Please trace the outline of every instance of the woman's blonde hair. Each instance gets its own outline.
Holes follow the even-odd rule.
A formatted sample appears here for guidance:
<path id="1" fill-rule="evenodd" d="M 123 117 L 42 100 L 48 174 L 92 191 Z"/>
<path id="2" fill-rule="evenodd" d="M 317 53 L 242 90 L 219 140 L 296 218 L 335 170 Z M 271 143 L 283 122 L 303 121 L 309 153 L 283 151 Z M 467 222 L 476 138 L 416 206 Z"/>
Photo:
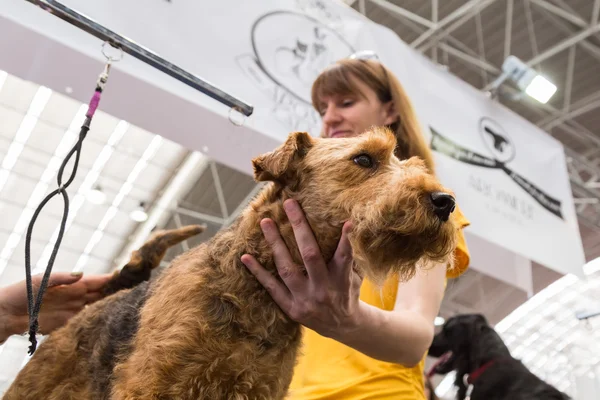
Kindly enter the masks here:
<path id="1" fill-rule="evenodd" d="M 364 95 L 351 78 L 357 79 L 373 89 L 382 103 L 387 103 L 392 101 L 399 117 L 397 121 L 388 126 L 395 132 L 398 144 L 395 153 L 398 158 L 405 159 L 413 156 L 417 156 L 423 159 L 431 172 L 434 173 L 434 163 L 432 153 L 424 138 L 415 112 L 411 102 L 399 81 L 389 69 L 379 62 L 374 60 L 348 59 L 343 59 L 328 68 L 319 75 L 312 86 L 312 99 L 313 107 L 318 110 L 322 99 L 329 96 Z"/>

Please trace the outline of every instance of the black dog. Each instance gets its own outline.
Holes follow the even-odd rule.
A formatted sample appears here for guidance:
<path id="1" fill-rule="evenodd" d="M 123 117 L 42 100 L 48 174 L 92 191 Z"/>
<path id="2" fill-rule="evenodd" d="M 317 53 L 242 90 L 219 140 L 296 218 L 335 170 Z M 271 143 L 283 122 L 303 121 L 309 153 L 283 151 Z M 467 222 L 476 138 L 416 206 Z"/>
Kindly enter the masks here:
<path id="1" fill-rule="evenodd" d="M 527 369 L 522 363 L 511 356 L 508 349 L 500 337 L 483 316 L 478 314 L 470 314 L 451 317 L 443 326 L 440 332 L 436 334 L 428 353 L 430 356 L 439 358 L 438 363 L 432 367 L 430 374 L 446 374 L 454 370 L 456 371 L 455 385 L 458 389 L 457 399 L 487 400 L 566 400 L 571 398 L 540 379 Z"/>

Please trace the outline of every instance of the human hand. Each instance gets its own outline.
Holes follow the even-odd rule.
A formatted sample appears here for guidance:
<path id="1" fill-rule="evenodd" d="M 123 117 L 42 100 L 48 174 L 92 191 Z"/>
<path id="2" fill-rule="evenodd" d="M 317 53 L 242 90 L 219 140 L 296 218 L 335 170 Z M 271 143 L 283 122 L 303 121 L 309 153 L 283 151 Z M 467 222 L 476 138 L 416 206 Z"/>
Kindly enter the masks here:
<path id="1" fill-rule="evenodd" d="M 260 224 L 265 238 L 274 252 L 274 261 L 283 283 L 261 266 L 253 256 L 246 254 L 242 256 L 242 261 L 250 271 L 271 295 L 273 299 L 290 318 L 315 331 L 324 336 L 336 338 L 355 328 L 358 322 L 360 309 L 359 295 L 362 279 L 353 268 L 352 250 L 348 237 L 352 227 L 350 221 L 344 224 L 340 241 L 333 257 L 328 263 L 324 260 L 314 235 L 298 203 L 293 200 L 285 200 L 284 209 L 291 223 L 301 256 L 304 263 L 304 269 L 293 261 L 289 251 L 275 223 L 270 219 L 263 219 Z"/>
<path id="2" fill-rule="evenodd" d="M 95 275 L 83 277 L 83 273 L 51 273 L 48 288 L 44 295 L 39 317 L 40 333 L 47 334 L 62 326 L 86 305 L 95 302 L 103 297 L 101 290 L 113 275 Z M 0 342 L 4 341 L 10 335 L 23 333 L 27 330 L 29 322 L 27 293 L 25 280 L 0 289 Z M 34 299 L 42 279 L 42 275 L 32 276 Z"/>

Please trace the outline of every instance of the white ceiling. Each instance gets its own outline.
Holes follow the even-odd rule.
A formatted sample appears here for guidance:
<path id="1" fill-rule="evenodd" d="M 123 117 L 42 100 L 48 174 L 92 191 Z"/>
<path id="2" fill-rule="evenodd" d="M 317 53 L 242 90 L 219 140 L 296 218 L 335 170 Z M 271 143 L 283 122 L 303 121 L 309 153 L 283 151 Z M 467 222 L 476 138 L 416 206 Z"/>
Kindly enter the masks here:
<path id="1" fill-rule="evenodd" d="M 92 273 L 105 271 L 111 266 L 114 255 L 121 249 L 136 225 L 127 215 L 142 202 L 151 205 L 188 151 L 176 144 L 98 111 L 92 123 L 91 129 L 84 142 L 76 178 L 69 188 L 70 200 L 69 223 L 54 267 L 55 271 L 70 271 L 76 268 Z M 0 158 L 2 162 L 0 173 L 0 213 L 3 223 L 0 229 L 0 286 L 24 279 L 24 259 L 25 233 L 34 210 L 46 194 L 56 188 L 56 175 L 61 162 L 76 140 L 86 109 L 83 105 L 62 95 L 40 86 L 0 72 Z M 52 247 L 51 238 L 55 237 L 63 211 L 62 197 L 57 196 L 44 208 L 34 227 L 31 246 L 32 262 L 37 272 L 42 272 Z M 96 205 L 86 200 L 86 195 L 97 183 L 107 195 L 104 205 Z"/>

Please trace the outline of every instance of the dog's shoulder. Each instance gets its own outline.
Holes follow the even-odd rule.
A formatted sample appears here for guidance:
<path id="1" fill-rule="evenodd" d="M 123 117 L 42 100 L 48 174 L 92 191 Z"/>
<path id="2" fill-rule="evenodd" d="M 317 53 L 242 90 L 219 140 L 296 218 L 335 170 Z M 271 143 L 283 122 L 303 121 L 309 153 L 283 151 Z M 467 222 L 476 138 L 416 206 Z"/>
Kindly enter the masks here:
<path id="1" fill-rule="evenodd" d="M 90 361 L 92 386 L 97 393 L 104 393 L 111 380 L 114 367 L 119 360 L 127 356 L 131 350 L 131 343 L 139 327 L 139 318 L 140 312 L 150 293 L 151 282 L 146 281 L 131 289 L 117 293 L 118 299 L 109 303 L 102 309 L 104 325 L 94 344 L 94 349 Z"/>

